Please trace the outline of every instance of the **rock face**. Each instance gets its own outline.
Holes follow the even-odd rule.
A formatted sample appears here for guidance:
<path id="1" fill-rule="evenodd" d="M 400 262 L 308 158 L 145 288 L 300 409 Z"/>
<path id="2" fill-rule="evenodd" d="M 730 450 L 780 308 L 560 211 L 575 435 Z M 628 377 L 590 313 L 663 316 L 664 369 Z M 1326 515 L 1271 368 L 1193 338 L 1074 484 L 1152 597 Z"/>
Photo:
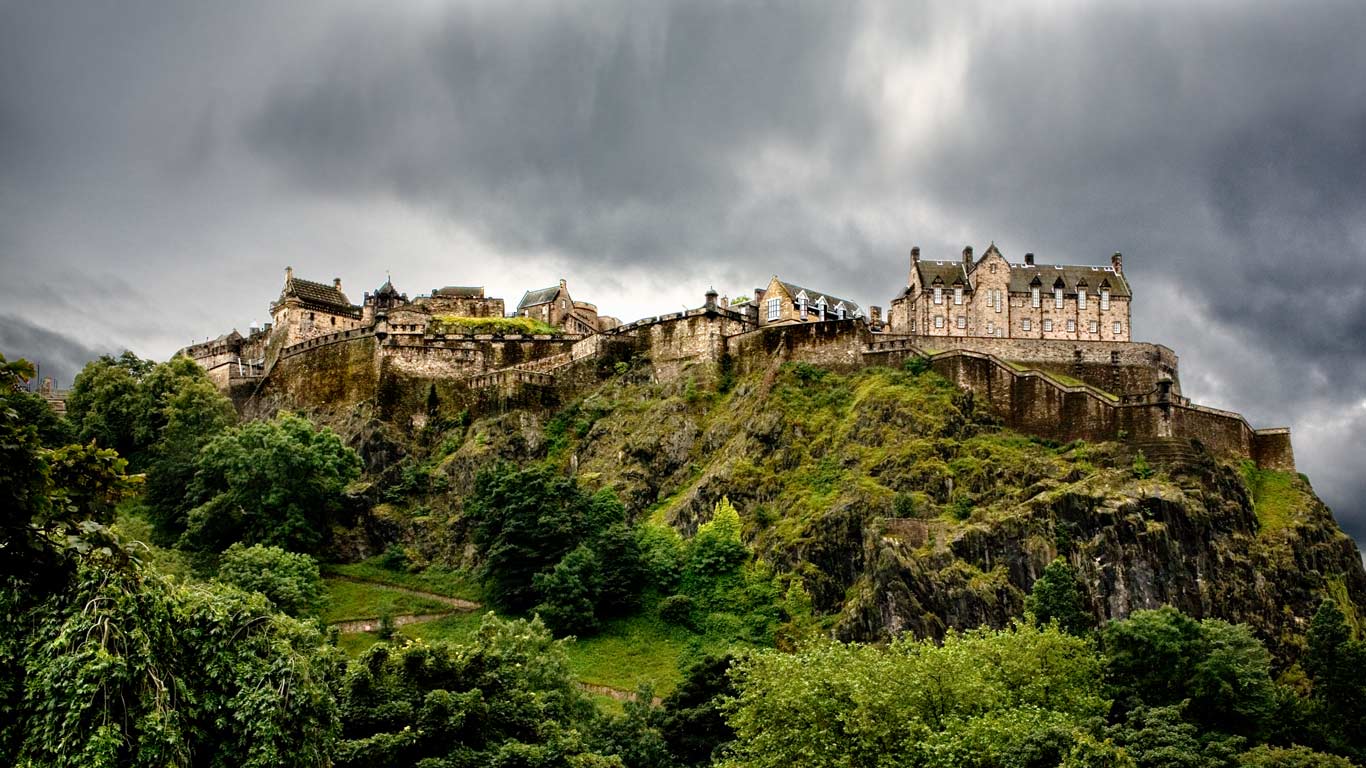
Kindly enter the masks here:
<path id="1" fill-rule="evenodd" d="M 516 411 L 427 439 L 446 447 L 425 457 L 439 490 L 421 498 L 424 531 L 459 532 L 460 504 L 479 468 L 493 461 L 551 461 L 590 486 L 613 488 L 634 516 L 666 522 L 690 537 L 723 496 L 733 501 L 758 552 L 794 581 L 799 579 L 842 639 L 879 640 L 904 631 L 937 638 L 950 628 L 1004 625 L 1022 613 L 1024 597 L 1052 558 L 1066 557 L 1083 580 L 1097 621 L 1169 604 L 1193 615 L 1248 623 L 1279 653 L 1290 655 L 1324 594 L 1366 612 L 1366 576 L 1356 549 L 1302 476 L 1218 461 L 1197 442 L 1056 444 L 1005 431 L 973 397 L 933 373 L 874 368 L 843 376 L 797 362 L 742 376 L 724 393 L 705 374 L 661 385 L 625 370 L 551 418 Z M 455 541 L 429 545 L 432 553 L 462 551 Z"/>

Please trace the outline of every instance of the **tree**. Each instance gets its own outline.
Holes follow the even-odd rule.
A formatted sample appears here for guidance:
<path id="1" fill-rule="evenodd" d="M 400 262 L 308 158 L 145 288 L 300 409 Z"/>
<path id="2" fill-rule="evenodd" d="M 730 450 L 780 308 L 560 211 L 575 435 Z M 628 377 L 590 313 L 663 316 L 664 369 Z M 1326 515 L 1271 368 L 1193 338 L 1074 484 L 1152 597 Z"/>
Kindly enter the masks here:
<path id="1" fill-rule="evenodd" d="M 1109 735 L 1128 752 L 1142 768 L 1237 768 L 1235 760 L 1244 740 L 1238 737 L 1230 737 L 1219 734 L 1202 734 L 1197 726 L 1185 718 L 1186 703 L 1163 707 L 1140 706 L 1130 712 L 1126 721 L 1109 729 Z"/>
<path id="2" fill-rule="evenodd" d="M 181 544 L 186 549 L 217 553 L 236 542 L 271 545 L 297 552 L 315 552 L 326 542 L 342 508 L 344 488 L 359 475 L 361 462 L 355 451 L 345 446 L 334 432 L 293 414 L 283 413 L 270 421 L 253 422 L 221 433 L 206 444 L 195 461 L 195 474 L 185 499 L 189 511 Z"/>
<path id="3" fill-rule="evenodd" d="M 335 759 L 339 768 L 400 765 L 553 765 L 580 764 L 593 754 L 583 741 L 593 715 L 592 706 L 573 684 L 562 647 L 539 621 L 505 620 L 487 614 L 475 638 L 467 645 L 411 643 L 400 647 L 383 643 L 372 647 L 350 666 L 339 694 L 344 734 Z"/>
<path id="4" fill-rule="evenodd" d="M 1094 625 L 1094 617 L 1086 607 L 1085 593 L 1073 567 L 1060 556 L 1049 564 L 1042 575 L 1034 584 L 1025 602 L 1025 609 L 1038 623 L 1046 624 L 1055 620 L 1064 631 L 1074 635 L 1085 635 Z"/>
<path id="5" fill-rule="evenodd" d="M 81 441 L 94 441 L 102 447 L 116 450 L 124 457 L 138 460 L 134 466 L 140 466 L 140 460 L 147 443 L 140 439 L 139 426 L 145 406 L 140 380 L 154 367 L 151 361 L 141 359 L 128 350 L 117 357 L 105 355 L 90 363 L 76 376 L 67 401 L 67 412 Z"/>
<path id="6" fill-rule="evenodd" d="M 1313 720 L 1323 734 L 1322 740 L 1326 746 L 1359 757 L 1366 757 L 1366 643 L 1353 639 L 1345 617 L 1334 599 L 1329 598 L 1322 602 L 1311 623 L 1303 665 L 1312 680 L 1311 711 L 1319 716 Z"/>
<path id="7" fill-rule="evenodd" d="M 218 566 L 217 580 L 244 590 L 263 594 L 277 610 L 295 617 L 316 614 L 322 601 L 323 585 L 317 562 L 308 555 L 288 552 L 278 547 L 255 545 L 249 547 L 236 542 L 224 552 Z"/>
<path id="8" fill-rule="evenodd" d="M 171 544 L 183 534 L 188 510 L 185 505 L 186 490 L 192 483 L 199 453 L 207 442 L 236 423 L 236 414 L 230 401 L 219 392 L 199 367 L 187 358 L 180 357 L 165 366 L 176 374 L 173 378 L 168 373 L 164 382 L 160 374 L 164 366 L 158 366 L 149 377 L 148 391 L 160 393 L 147 399 L 156 406 L 149 408 L 144 417 L 143 428 L 146 434 L 156 435 L 150 451 L 146 498 L 150 520 L 160 543 Z"/>
<path id="9" fill-rule="evenodd" d="M 725 701 L 738 693 L 728 673 L 738 657 L 727 653 L 720 655 L 708 655 L 690 665 L 683 673 L 683 681 L 664 701 L 657 717 L 660 732 L 674 759 L 684 766 L 700 766 L 710 764 L 714 758 L 719 757 L 721 747 L 733 741 L 735 734 L 725 718 Z"/>
<path id="10" fill-rule="evenodd" d="M 36 605 L 22 605 L 20 594 L 0 590 L 0 608 L 9 618 L 0 630 L 0 657 L 13 662 L 0 668 L 0 690 L 8 694 L 0 705 L 0 750 L 22 766 L 155 766 L 200 764 L 252 768 L 325 765 L 335 733 L 336 709 L 329 689 L 341 659 L 318 630 L 275 613 L 261 597 L 223 588 L 177 586 L 137 566 L 93 554 L 81 557 L 71 579 Z"/>
<path id="11" fill-rule="evenodd" d="M 595 632 L 599 625 L 597 608 L 602 596 L 601 563 L 592 549 L 585 544 L 581 544 L 563 558 L 552 570 L 534 575 L 534 587 L 543 600 L 534 610 L 556 635 L 585 634 Z"/>
<path id="12" fill-rule="evenodd" d="M 1354 764 L 1346 758 L 1315 751 L 1303 746 L 1297 746 L 1286 748 L 1263 745 L 1238 755 L 1238 768 L 1354 768 Z"/>
<path id="13" fill-rule="evenodd" d="M 738 512 L 728 499 L 724 497 L 714 507 L 712 519 L 700 526 L 691 544 L 689 556 L 688 569 L 691 575 L 704 578 L 732 572 L 749 559 L 749 552 L 741 540 L 741 526 Z"/>

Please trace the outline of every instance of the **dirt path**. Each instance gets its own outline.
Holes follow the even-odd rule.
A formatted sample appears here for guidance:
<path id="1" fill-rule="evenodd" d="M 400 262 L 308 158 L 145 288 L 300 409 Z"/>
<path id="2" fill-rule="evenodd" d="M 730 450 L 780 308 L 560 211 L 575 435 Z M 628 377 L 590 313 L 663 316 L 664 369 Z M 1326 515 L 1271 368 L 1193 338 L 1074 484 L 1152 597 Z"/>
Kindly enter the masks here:
<path id="1" fill-rule="evenodd" d="M 369 618 L 334 622 L 331 626 L 336 627 L 342 633 L 374 632 L 378 630 L 381 622 L 381 618 Z M 437 613 L 400 615 L 392 617 L 394 627 L 432 621 L 452 615 L 454 611 Z"/>
<path id="2" fill-rule="evenodd" d="M 618 701 L 637 701 L 637 692 L 624 690 L 600 684 L 588 683 L 579 681 L 575 684 L 582 690 L 589 693 L 607 696 Z M 653 706 L 660 706 L 662 702 L 662 697 L 654 696 L 651 702 Z"/>
<path id="3" fill-rule="evenodd" d="M 433 621 L 458 612 L 474 611 L 483 608 L 481 604 L 473 601 L 350 576 L 337 574 L 328 577 L 351 582 L 370 585 L 395 592 L 424 598 L 450 606 L 453 610 L 435 613 L 395 615 L 391 618 L 395 627 L 411 624 Z M 348 620 L 331 623 L 343 633 L 370 632 L 377 631 L 381 621 L 380 617 Z"/>

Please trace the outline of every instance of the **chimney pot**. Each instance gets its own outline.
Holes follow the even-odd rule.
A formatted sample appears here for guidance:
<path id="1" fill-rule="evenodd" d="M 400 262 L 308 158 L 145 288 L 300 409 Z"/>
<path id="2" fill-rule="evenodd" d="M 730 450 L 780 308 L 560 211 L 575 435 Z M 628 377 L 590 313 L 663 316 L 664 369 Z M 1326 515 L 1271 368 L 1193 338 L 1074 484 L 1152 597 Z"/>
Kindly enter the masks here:
<path id="1" fill-rule="evenodd" d="M 1113 268 L 1116 273 L 1122 273 L 1122 254 L 1119 252 L 1115 252 L 1111 259 Z"/>
<path id="2" fill-rule="evenodd" d="M 341 279 L 338 277 L 334 277 L 334 288 L 339 291 L 341 290 Z"/>
<path id="3" fill-rule="evenodd" d="M 292 280 L 293 274 L 293 270 L 292 266 L 286 266 L 285 271 L 286 280 Z"/>
<path id="4" fill-rule="evenodd" d="M 916 246 L 911 249 L 911 258 L 913 263 L 917 263 L 920 259 L 920 247 Z"/>
<path id="5" fill-rule="evenodd" d="M 563 278 L 559 280 L 559 286 L 561 290 L 566 290 L 567 286 L 567 281 Z"/>
<path id="6" fill-rule="evenodd" d="M 1034 266 L 1035 262 L 1035 255 L 1031 252 L 1025 254 L 1025 264 L 1028 266 Z"/>
<path id="7" fill-rule="evenodd" d="M 964 247 L 962 254 L 963 263 L 965 268 L 969 268 L 971 266 L 973 259 L 973 247 L 969 245 Z"/>

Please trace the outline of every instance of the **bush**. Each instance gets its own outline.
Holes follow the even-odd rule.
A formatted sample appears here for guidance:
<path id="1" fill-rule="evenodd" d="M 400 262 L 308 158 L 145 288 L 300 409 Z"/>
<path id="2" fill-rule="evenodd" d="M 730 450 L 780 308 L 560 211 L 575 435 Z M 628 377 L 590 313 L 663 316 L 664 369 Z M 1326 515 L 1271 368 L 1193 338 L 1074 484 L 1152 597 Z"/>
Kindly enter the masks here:
<path id="1" fill-rule="evenodd" d="M 399 544 L 393 543 L 387 547 L 378 560 L 378 565 L 383 569 L 394 572 L 399 572 L 407 570 L 409 562 L 405 549 Z"/>
<path id="2" fill-rule="evenodd" d="M 914 375 L 919 375 L 929 371 L 931 366 L 929 358 L 921 356 L 917 356 L 907 360 L 903 365 L 903 370 Z"/>
<path id="3" fill-rule="evenodd" d="M 659 605 L 659 614 L 661 619 L 670 624 L 690 628 L 694 628 L 693 616 L 694 602 L 692 598 L 683 594 L 674 594 L 662 600 Z"/>
<path id="4" fill-rule="evenodd" d="M 218 581 L 264 595 L 277 610 L 292 616 L 312 615 L 317 613 L 322 599 L 323 586 L 318 565 L 310 556 L 292 553 L 277 547 L 260 545 L 248 546 L 236 542 L 222 555 L 217 575 Z"/>

